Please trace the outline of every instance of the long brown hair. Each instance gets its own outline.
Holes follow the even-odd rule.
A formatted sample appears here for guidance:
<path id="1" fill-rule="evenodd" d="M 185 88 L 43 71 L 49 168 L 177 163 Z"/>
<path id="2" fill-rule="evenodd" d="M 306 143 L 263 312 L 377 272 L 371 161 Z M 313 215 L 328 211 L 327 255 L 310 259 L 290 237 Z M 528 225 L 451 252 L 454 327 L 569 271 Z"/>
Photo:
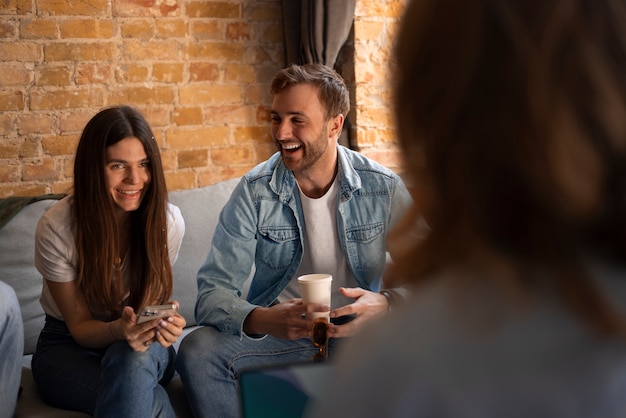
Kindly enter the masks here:
<path id="1" fill-rule="evenodd" d="M 394 90 L 399 139 L 410 183 L 414 185 L 416 206 L 400 229 L 412 224 L 418 216 L 424 216 L 431 229 L 425 241 L 413 242 L 396 269 L 396 282 L 419 283 L 450 266 L 472 264 L 480 251 L 510 261 L 521 271 L 527 266 L 542 268 L 569 306 L 596 330 L 617 332 L 622 323 L 587 277 L 581 258 L 591 255 L 623 265 L 626 258 L 626 42 L 626 4 L 618 0 L 562 0 L 531 2 L 524 0 L 421 0 L 410 2 L 404 15 L 394 55 L 395 75 Z M 538 287 L 537 275 L 517 274 L 516 279 L 526 290 Z"/>
<path id="2" fill-rule="evenodd" d="M 137 110 L 128 106 L 117 106 L 103 109 L 88 122 L 81 136 L 76 153 L 74 167 L 74 181 L 72 207 L 78 260 L 77 280 L 89 303 L 110 310 L 113 315 L 118 315 L 122 308 L 121 303 L 125 293 L 129 292 L 129 305 L 136 309 L 146 304 L 165 302 L 172 294 L 172 274 L 167 242 L 167 190 L 158 146 L 147 122 Z M 112 197 L 107 189 L 104 172 L 106 161 L 106 148 L 127 137 L 136 137 L 143 145 L 149 161 L 151 179 L 139 209 L 131 213 L 130 249 L 128 262 L 132 272 L 128 289 L 124 287 L 118 270 L 114 269 L 121 245 Z"/>

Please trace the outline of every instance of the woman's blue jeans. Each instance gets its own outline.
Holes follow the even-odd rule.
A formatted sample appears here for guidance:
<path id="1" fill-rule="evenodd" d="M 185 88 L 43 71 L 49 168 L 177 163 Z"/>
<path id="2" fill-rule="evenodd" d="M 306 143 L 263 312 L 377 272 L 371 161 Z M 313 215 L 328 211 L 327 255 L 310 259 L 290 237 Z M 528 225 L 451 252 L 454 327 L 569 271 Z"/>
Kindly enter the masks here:
<path id="1" fill-rule="evenodd" d="M 84 348 L 75 342 L 63 321 L 47 316 L 45 325 L 40 335 L 32 363 L 32 372 L 41 397 L 49 404 L 60 408 L 81 411 L 96 417 L 171 417 L 175 416 L 166 391 L 163 386 L 170 381 L 174 373 L 174 363 L 175 351 L 173 347 L 164 348 L 158 343 L 152 344 L 148 350 L 142 353 L 136 352 L 124 341 L 119 341 L 102 350 Z"/>
<path id="2" fill-rule="evenodd" d="M 176 367 L 181 377 L 190 406 L 196 418 L 212 417 L 227 418 L 239 418 L 241 414 L 238 381 L 239 372 L 247 368 L 312 361 L 312 357 L 319 351 L 310 339 L 286 340 L 269 336 L 256 340 L 224 333 L 210 326 L 204 326 L 192 332 L 183 339 L 176 358 Z M 332 338 L 329 342 L 329 352 L 333 354 L 340 341 Z"/>

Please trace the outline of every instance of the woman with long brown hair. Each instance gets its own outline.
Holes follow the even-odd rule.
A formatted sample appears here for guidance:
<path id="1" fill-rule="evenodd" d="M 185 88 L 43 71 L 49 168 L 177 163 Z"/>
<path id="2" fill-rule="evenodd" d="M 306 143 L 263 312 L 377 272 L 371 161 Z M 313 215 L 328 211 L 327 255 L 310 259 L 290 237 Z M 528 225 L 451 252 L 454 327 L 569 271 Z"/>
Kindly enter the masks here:
<path id="1" fill-rule="evenodd" d="M 148 305 L 164 304 L 177 305 L 177 301 L 170 301 L 172 290 L 172 265 L 177 257 L 184 233 L 184 223 L 180 210 L 169 202 L 158 146 L 147 122 L 136 109 L 124 105 L 103 109 L 89 121 L 82 134 L 75 157 L 73 193 L 53 205 L 41 218 L 36 231 L 35 265 L 44 278 L 41 303 L 47 317 L 32 361 L 33 374 L 40 393 L 47 402 L 61 408 L 82 411 L 98 417 L 173 417 L 174 413 L 163 386 L 173 377 L 174 344 L 186 323 L 179 313 L 139 323 L 137 313 Z"/>
<path id="2" fill-rule="evenodd" d="M 415 290 L 410 302 L 356 340 L 336 362 L 340 371 L 329 391 L 329 400 L 316 416 L 401 417 L 626 417 L 626 113 L 626 2 L 611 0 L 416 0 L 408 2 L 395 51 L 395 102 L 400 145 L 416 206 L 395 234 L 404 251 L 387 283 L 409 283 Z M 431 229 L 421 241 L 407 235 L 422 215 Z"/>

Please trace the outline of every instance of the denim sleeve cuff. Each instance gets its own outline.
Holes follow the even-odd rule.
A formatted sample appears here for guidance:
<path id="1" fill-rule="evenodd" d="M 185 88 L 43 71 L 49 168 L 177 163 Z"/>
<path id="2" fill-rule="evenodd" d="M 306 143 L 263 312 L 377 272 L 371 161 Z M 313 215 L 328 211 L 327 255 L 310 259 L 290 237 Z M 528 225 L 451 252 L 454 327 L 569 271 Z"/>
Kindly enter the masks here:
<path id="1" fill-rule="evenodd" d="M 251 308 L 247 311 L 240 322 L 240 339 L 241 341 L 244 337 L 247 339 L 255 341 L 259 341 L 265 339 L 267 336 L 267 334 L 253 334 L 249 335 L 244 332 L 243 327 L 244 329 L 244 324 L 247 317 L 257 306 L 253 305 L 250 305 Z"/>

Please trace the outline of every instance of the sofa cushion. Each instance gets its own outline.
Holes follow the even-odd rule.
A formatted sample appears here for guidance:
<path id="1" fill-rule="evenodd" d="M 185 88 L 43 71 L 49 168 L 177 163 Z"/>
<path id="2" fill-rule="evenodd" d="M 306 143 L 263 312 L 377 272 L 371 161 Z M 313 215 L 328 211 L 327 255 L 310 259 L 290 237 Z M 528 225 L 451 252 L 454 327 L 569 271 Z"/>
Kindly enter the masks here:
<path id="1" fill-rule="evenodd" d="M 44 322 L 44 314 L 39 302 L 42 286 L 42 280 L 41 276 L 34 266 L 34 236 L 37 223 L 47 208 L 58 200 L 50 199 L 29 204 L 20 211 L 4 226 L 0 230 L 0 278 L 14 288 L 20 304 L 24 327 L 24 354 L 30 354 L 34 352 L 39 334 Z"/>
<path id="2" fill-rule="evenodd" d="M 169 192 L 170 202 L 180 208 L 183 217 L 185 221 L 185 233 L 178 259 L 173 267 L 174 283 L 174 293 L 173 298 L 179 301 L 181 314 L 185 317 L 188 326 L 196 325 L 194 311 L 197 294 L 197 273 L 208 253 L 221 210 L 229 198 L 239 179 L 235 178 L 217 183 L 213 185 L 202 188 Z"/>

